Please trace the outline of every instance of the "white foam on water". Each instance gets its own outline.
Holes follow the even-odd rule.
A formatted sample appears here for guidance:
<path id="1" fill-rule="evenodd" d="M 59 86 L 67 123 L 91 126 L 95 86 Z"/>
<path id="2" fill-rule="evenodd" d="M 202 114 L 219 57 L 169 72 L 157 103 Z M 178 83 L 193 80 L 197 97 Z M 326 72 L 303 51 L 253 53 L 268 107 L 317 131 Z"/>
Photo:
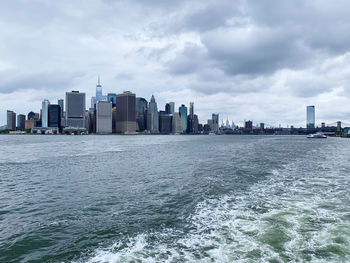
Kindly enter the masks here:
<path id="1" fill-rule="evenodd" d="M 350 219 L 346 217 L 349 211 L 342 204 L 339 196 L 348 194 L 346 187 L 335 195 L 330 185 L 343 183 L 344 179 L 343 175 L 336 171 L 337 162 L 331 162 L 334 167 L 321 167 L 328 172 L 322 174 L 322 170 L 314 174 L 306 172 L 302 178 L 299 173 L 304 173 L 303 169 L 309 169 L 307 159 L 300 159 L 279 169 L 272 170 L 269 178 L 255 184 L 244 192 L 233 195 L 227 195 L 215 200 L 210 199 L 198 204 L 194 213 L 185 221 L 192 227 L 186 233 L 179 230 L 168 229 L 158 233 L 146 233 L 130 238 L 127 244 L 120 242 L 108 248 L 96 250 L 90 258 L 81 260 L 81 262 L 95 263 L 108 262 L 222 262 L 269 262 L 273 260 L 277 262 L 345 262 L 350 255 Z M 156 237 L 157 242 L 150 241 Z M 321 188 L 313 188 L 314 184 Z M 315 189 L 322 189 L 315 192 Z"/>

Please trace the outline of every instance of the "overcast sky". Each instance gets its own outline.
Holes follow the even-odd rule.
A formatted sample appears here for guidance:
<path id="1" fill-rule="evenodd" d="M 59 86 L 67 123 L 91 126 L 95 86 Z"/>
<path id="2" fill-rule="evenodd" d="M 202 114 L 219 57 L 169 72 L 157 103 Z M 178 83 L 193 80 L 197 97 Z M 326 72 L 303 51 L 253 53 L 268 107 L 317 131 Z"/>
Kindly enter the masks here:
<path id="1" fill-rule="evenodd" d="M 316 105 L 316 122 L 332 123 L 338 120 L 349 122 L 350 116 L 350 1 L 279 1 L 234 1 L 230 0 L 200 1 L 131 0 L 127 1 L 99 0 L 4 0 L 0 5 L 0 125 L 6 123 L 6 109 L 26 114 L 31 110 L 39 112 L 43 98 L 57 104 L 57 99 L 63 98 L 66 91 L 77 90 L 87 93 L 87 106 L 94 93 L 98 74 L 100 74 L 104 93 L 130 90 L 149 100 L 154 93 L 159 109 L 163 109 L 166 101 L 175 101 L 176 107 L 194 101 L 195 111 L 203 123 L 210 117 L 212 112 L 218 112 L 221 117 L 239 123 L 249 119 L 255 123 L 264 122 L 270 125 L 285 125 L 305 126 L 306 105 Z"/>

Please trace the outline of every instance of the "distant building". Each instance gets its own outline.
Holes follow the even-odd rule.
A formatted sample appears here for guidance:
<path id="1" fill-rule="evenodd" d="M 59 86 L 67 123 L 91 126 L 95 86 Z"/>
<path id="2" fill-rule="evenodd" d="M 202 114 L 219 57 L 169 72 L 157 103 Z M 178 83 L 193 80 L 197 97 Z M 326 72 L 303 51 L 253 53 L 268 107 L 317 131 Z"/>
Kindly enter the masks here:
<path id="1" fill-rule="evenodd" d="M 64 117 L 64 100 L 63 99 L 59 99 L 58 102 L 59 107 L 60 105 L 60 111 L 61 109 L 60 116 L 63 117 Z"/>
<path id="2" fill-rule="evenodd" d="M 181 120 L 179 112 L 175 112 L 173 113 L 172 122 L 172 133 L 182 133 L 183 131 Z"/>
<path id="3" fill-rule="evenodd" d="M 7 129 L 10 130 L 16 130 L 16 113 L 12 111 L 8 110 L 7 111 Z"/>
<path id="4" fill-rule="evenodd" d="M 126 133 L 132 133 L 136 132 L 136 97 L 134 93 L 128 91 L 125 91 L 125 92 L 117 95 L 117 99 L 116 102 L 117 106 L 116 123 L 116 130 L 117 132 Z"/>
<path id="5" fill-rule="evenodd" d="M 208 119 L 207 122 L 207 126 L 209 127 L 209 131 L 213 131 L 214 130 L 213 127 L 213 120 L 212 119 Z M 207 131 L 206 129 L 205 131 Z"/>
<path id="6" fill-rule="evenodd" d="M 314 129 L 315 127 L 315 106 L 307 106 L 306 111 L 306 125 L 307 129 Z"/>
<path id="7" fill-rule="evenodd" d="M 108 93 L 107 96 L 107 101 L 112 103 L 112 108 L 116 106 L 116 101 L 117 95 L 114 93 Z"/>
<path id="8" fill-rule="evenodd" d="M 260 123 L 260 130 L 263 131 L 265 130 L 265 124 L 264 123 Z"/>
<path id="9" fill-rule="evenodd" d="M 58 132 L 62 132 L 61 123 L 61 109 L 60 105 L 51 104 L 49 105 L 48 106 L 48 127 L 53 128 L 57 128 L 58 130 Z"/>
<path id="10" fill-rule="evenodd" d="M 37 121 L 33 119 L 29 119 L 31 120 L 26 120 L 25 123 L 25 127 L 26 131 L 28 129 L 33 129 L 31 128 L 36 127 L 37 123 L 36 123 Z"/>
<path id="11" fill-rule="evenodd" d="M 22 114 L 19 114 L 17 117 L 17 129 L 19 130 L 23 130 L 21 131 L 25 130 L 25 122 L 26 116 Z"/>
<path id="12" fill-rule="evenodd" d="M 93 96 L 91 98 L 91 108 L 96 108 L 96 98 L 97 97 Z"/>
<path id="13" fill-rule="evenodd" d="M 199 128 L 198 125 L 199 127 L 199 122 L 198 117 L 195 113 L 194 115 L 193 122 L 193 133 L 197 134 L 199 132 Z"/>
<path id="14" fill-rule="evenodd" d="M 149 105 L 149 106 L 147 110 L 147 130 L 148 130 L 152 133 L 158 133 L 159 131 L 159 116 L 157 106 L 155 99 L 153 94 L 150 100 Z"/>
<path id="15" fill-rule="evenodd" d="M 324 128 L 322 129 L 326 128 L 325 122 L 322 122 L 321 124 L 321 128 Z"/>
<path id="16" fill-rule="evenodd" d="M 96 119 L 96 133 L 101 134 L 107 134 L 112 133 L 112 102 L 108 101 L 99 101 L 98 103 L 97 101 L 96 114 L 97 114 Z"/>
<path id="17" fill-rule="evenodd" d="M 170 114 L 174 114 L 175 110 L 175 102 L 171 102 L 167 103 L 170 105 Z"/>
<path id="18" fill-rule="evenodd" d="M 216 133 L 219 131 L 219 114 L 214 114 L 213 112 L 212 117 L 212 131 Z"/>
<path id="19" fill-rule="evenodd" d="M 141 97 L 137 97 L 136 100 L 136 112 L 137 130 L 139 131 L 143 131 L 146 129 L 147 119 L 146 117 L 148 104 L 147 100 Z"/>
<path id="20" fill-rule="evenodd" d="M 112 132 L 115 133 L 116 133 L 116 124 L 117 114 L 117 110 L 115 106 L 112 110 Z"/>
<path id="21" fill-rule="evenodd" d="M 181 132 L 186 133 L 187 131 L 187 108 L 183 103 L 179 108 L 179 112 L 181 120 L 182 127 L 183 131 Z"/>
<path id="22" fill-rule="evenodd" d="M 252 121 L 248 120 L 250 121 L 246 121 L 245 124 L 245 129 L 249 131 L 252 131 L 253 129 L 253 125 Z"/>
<path id="23" fill-rule="evenodd" d="M 188 118 L 188 123 L 187 132 L 193 134 L 194 132 L 194 103 L 192 102 L 190 102 L 190 108 Z"/>
<path id="24" fill-rule="evenodd" d="M 159 116 L 159 132 L 164 134 L 168 134 L 172 132 L 172 115 L 167 114 L 163 114 Z"/>
<path id="25" fill-rule="evenodd" d="M 71 92 L 66 92 L 66 96 L 65 100 L 66 106 L 66 128 L 70 127 L 77 128 L 85 128 L 85 112 L 86 108 L 85 105 L 85 93 L 81 93 L 78 91 L 73 91 Z"/>
<path id="26" fill-rule="evenodd" d="M 42 127 L 45 128 L 49 127 L 48 124 L 48 108 L 50 104 L 49 100 L 46 99 L 42 101 Z"/>
<path id="27" fill-rule="evenodd" d="M 102 90 L 102 86 L 100 82 L 100 76 L 98 76 L 98 82 L 96 86 L 96 102 L 103 100 Z"/>

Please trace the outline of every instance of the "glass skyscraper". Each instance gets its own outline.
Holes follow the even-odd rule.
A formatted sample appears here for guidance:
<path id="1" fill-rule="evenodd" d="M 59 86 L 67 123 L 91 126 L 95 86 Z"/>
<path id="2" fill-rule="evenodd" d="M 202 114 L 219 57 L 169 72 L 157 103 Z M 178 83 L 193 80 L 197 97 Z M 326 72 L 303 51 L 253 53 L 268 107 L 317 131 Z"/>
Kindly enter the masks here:
<path id="1" fill-rule="evenodd" d="M 45 99 L 42 103 L 42 127 L 45 128 L 49 127 L 48 118 L 48 108 L 50 104 L 49 100 Z"/>
<path id="2" fill-rule="evenodd" d="M 315 127 L 315 106 L 311 105 L 313 106 L 307 106 L 306 111 L 306 128 L 309 129 L 314 129 Z"/>
<path id="3" fill-rule="evenodd" d="M 179 106 L 179 112 L 182 126 L 183 132 L 184 133 L 188 132 L 187 131 L 187 108 L 186 106 L 182 104 L 180 108 Z"/>

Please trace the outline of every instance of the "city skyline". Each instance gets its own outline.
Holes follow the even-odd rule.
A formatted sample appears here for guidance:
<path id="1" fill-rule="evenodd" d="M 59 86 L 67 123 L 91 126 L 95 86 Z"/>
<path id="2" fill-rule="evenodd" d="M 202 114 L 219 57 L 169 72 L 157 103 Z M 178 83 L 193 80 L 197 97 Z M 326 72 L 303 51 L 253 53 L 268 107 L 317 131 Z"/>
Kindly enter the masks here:
<path id="1" fill-rule="evenodd" d="M 316 105 L 318 119 L 328 123 L 338 120 L 347 121 L 350 115 L 350 96 L 348 75 L 350 71 L 350 48 L 347 31 L 350 18 L 346 12 L 350 6 L 347 1 L 340 1 L 337 5 L 323 1 L 306 2 L 302 1 L 285 2 L 273 1 L 265 5 L 252 1 L 237 1 L 234 6 L 231 1 L 153 1 L 146 3 L 139 1 L 62 1 L 54 2 L 45 0 L 21 1 L 6 1 L 0 10 L 2 39 L 0 66 L 0 124 L 6 124 L 6 110 L 12 108 L 17 112 L 27 112 L 40 106 L 43 97 L 53 101 L 66 91 L 77 90 L 86 93 L 87 99 L 92 96 L 97 73 L 101 75 L 105 93 L 117 93 L 129 89 L 142 98 L 154 93 L 160 106 L 171 100 L 178 105 L 185 102 L 195 101 L 198 114 L 202 123 L 214 111 L 242 125 L 243 121 L 255 117 L 253 121 L 285 126 L 289 125 L 304 126 L 304 109 L 306 105 Z"/>

